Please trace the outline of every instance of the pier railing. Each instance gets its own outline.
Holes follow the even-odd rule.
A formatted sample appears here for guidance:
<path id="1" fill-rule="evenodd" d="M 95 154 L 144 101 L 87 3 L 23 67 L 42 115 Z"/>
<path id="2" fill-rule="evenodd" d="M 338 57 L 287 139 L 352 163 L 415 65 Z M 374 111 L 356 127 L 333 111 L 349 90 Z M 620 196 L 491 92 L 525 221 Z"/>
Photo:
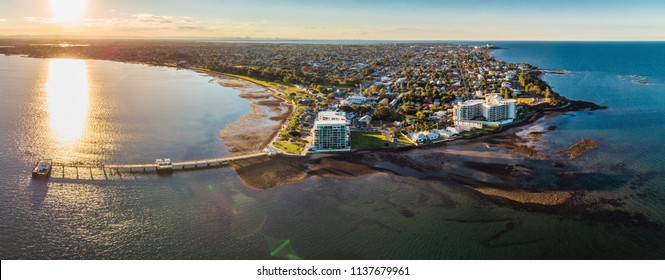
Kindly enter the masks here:
<path id="1" fill-rule="evenodd" d="M 157 163 L 121 164 L 94 164 L 86 163 L 60 162 L 54 161 L 52 164 L 52 175 L 62 174 L 61 178 L 65 178 L 66 168 L 74 169 L 76 173 L 76 179 L 85 178 L 89 178 L 93 179 L 93 169 L 101 172 L 105 179 L 109 179 L 109 175 L 116 174 L 123 172 L 157 172 Z M 237 156 L 198 160 L 176 162 L 172 162 L 173 172 L 181 171 L 205 169 L 226 166 L 235 161 L 246 160 L 271 155 L 268 153 L 263 152 L 259 153 Z"/>

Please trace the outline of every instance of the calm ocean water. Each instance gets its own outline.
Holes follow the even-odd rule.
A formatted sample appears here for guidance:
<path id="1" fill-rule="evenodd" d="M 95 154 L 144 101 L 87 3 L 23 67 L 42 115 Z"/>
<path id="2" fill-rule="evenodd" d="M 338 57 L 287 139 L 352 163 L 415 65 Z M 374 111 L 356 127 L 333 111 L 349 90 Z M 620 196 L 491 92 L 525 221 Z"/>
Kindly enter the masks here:
<path id="1" fill-rule="evenodd" d="M 167 156 L 177 159 L 193 159 L 228 153 L 217 131 L 249 110 L 248 102 L 238 97 L 238 92 L 208 82 L 209 78 L 196 73 L 156 67 L 100 61 L 64 61 L 0 56 L 0 129 L 0 195 L 0 258 L 5 259 L 27 258 L 178 259 L 257 259 L 298 257 L 306 259 L 412 259 L 665 258 L 665 241 L 634 226 L 619 227 L 551 214 L 531 212 L 498 205 L 462 189 L 437 182 L 379 174 L 350 179 L 313 177 L 301 182 L 267 190 L 254 190 L 245 186 L 231 168 L 174 174 L 170 177 L 124 175 L 105 182 L 53 180 L 47 183 L 30 180 L 30 170 L 35 157 L 46 156 L 66 160 L 82 159 L 95 162 L 144 161 Z M 609 110 L 568 114 L 551 120 L 559 129 L 543 136 L 543 145 L 561 149 L 584 137 L 600 140 L 599 148 L 573 164 L 594 180 L 582 182 L 594 197 L 623 199 L 622 209 L 665 224 L 665 152 L 661 142 L 665 135 L 665 43 L 521 43 L 503 42 L 494 44 L 505 48 L 494 53 L 498 58 L 514 62 L 525 61 L 545 69 L 571 70 L 570 75 L 546 75 L 544 79 L 563 95 L 609 106 Z M 631 74 L 640 75 L 655 85 L 633 84 Z M 412 218 L 402 216 L 399 210 L 407 208 L 415 214 Z M 624 166 L 621 172 L 614 171 L 618 163 Z"/>
<path id="2" fill-rule="evenodd" d="M 665 42 L 607 43 L 501 43 L 505 50 L 499 50 L 494 53 L 497 58 L 512 62 L 527 62 L 543 69 L 557 69 L 571 71 L 566 75 L 547 74 L 543 78 L 558 92 L 572 99 L 585 100 L 608 106 L 608 110 L 565 115 L 553 121 L 559 128 L 542 139 L 553 147 L 561 148 L 581 137 L 600 140 L 600 147 L 595 155 L 578 164 L 588 172 L 615 176 L 605 176 L 602 185 L 593 187 L 620 193 L 629 200 L 628 208 L 652 215 L 665 222 L 665 149 L 662 142 L 665 137 L 665 69 Z M 644 184 L 638 187 L 626 184 L 627 178 L 608 172 L 618 164 L 624 164 L 629 173 L 641 179 Z M 649 85 L 637 84 L 638 81 L 649 82 Z"/>

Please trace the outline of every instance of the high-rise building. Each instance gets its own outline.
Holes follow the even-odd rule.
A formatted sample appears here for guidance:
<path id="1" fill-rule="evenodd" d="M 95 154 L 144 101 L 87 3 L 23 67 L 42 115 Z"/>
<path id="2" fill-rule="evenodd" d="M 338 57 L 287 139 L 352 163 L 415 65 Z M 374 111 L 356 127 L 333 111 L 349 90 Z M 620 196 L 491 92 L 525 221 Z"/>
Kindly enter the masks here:
<path id="1" fill-rule="evenodd" d="M 485 97 L 485 100 L 470 100 L 463 102 L 458 102 L 454 107 L 454 117 L 456 121 L 478 120 L 481 116 L 486 121 L 491 122 L 495 122 L 514 119 L 516 116 L 516 100 L 512 99 L 504 99 L 497 94 L 490 94 Z"/>
<path id="2" fill-rule="evenodd" d="M 516 115 L 516 100 L 512 99 L 503 99 L 500 95 L 496 94 L 492 94 L 485 97 L 485 102 L 482 106 L 482 115 L 487 121 L 494 122 L 500 121 L 504 120 L 515 119 Z"/>
<path id="3" fill-rule="evenodd" d="M 469 101 L 459 102 L 454 106 L 454 116 L 455 120 L 472 120 L 476 118 L 482 114 L 482 110 L 483 100 L 467 100 Z"/>
<path id="4" fill-rule="evenodd" d="M 319 113 L 314 124 L 314 136 L 313 147 L 317 151 L 346 151 L 350 150 L 350 128 L 343 114 L 330 111 L 319 112 Z"/>

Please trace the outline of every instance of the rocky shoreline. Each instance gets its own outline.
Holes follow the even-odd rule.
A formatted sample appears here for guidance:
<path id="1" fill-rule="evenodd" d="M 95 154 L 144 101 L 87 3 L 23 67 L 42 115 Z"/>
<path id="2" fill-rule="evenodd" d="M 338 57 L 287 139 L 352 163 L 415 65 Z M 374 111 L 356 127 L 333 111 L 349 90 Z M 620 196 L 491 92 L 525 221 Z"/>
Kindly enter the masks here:
<path id="1" fill-rule="evenodd" d="M 499 205 L 521 210 L 559 215 L 574 219 L 617 226 L 639 226 L 655 232 L 665 229 L 664 225 L 638 213 L 631 213 L 621 208 L 621 199 L 596 200 L 584 183 L 599 174 L 579 172 L 570 164 L 594 150 L 600 143 L 595 139 L 582 139 L 565 150 L 544 150 L 536 145 L 544 135 L 558 128 L 548 124 L 548 120 L 568 112 L 584 110 L 594 111 L 608 108 L 590 102 L 582 101 L 569 101 L 569 105 L 554 111 L 539 110 L 522 123 L 506 127 L 495 133 L 479 137 L 412 148 L 371 150 L 337 154 L 315 154 L 304 157 L 299 157 L 280 155 L 264 158 L 257 162 L 242 162 L 233 166 L 241 180 L 250 188 L 259 189 L 273 188 L 296 183 L 312 177 L 331 177 L 349 180 L 359 176 L 370 176 L 381 174 L 438 182 L 456 187 L 480 198 Z M 411 217 L 415 214 L 407 209 L 401 209 L 403 217 Z M 623 167 L 622 163 L 616 164 Z"/>

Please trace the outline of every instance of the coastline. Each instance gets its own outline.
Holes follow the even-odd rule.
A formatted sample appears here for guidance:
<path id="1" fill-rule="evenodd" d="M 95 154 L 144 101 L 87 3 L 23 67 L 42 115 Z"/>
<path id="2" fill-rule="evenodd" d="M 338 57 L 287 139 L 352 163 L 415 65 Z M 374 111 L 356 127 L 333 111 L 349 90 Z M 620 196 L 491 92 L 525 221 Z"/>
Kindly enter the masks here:
<path id="1" fill-rule="evenodd" d="M 453 153 L 445 154 L 467 157 L 487 147 L 498 149 L 492 152 L 498 158 L 516 158 L 538 160 L 550 160 L 540 156 L 541 151 L 536 150 L 533 146 L 534 141 L 517 136 L 517 132 L 526 129 L 545 116 L 555 116 L 564 112 L 588 109 L 593 110 L 606 108 L 589 102 L 568 100 L 557 93 L 553 93 L 558 97 L 568 102 L 565 106 L 549 110 L 539 108 L 521 122 L 508 125 L 494 132 L 488 134 L 419 146 L 394 149 L 358 150 L 342 154 L 316 154 L 298 158 L 286 156 L 268 158 L 257 163 L 245 163 L 232 166 L 248 187 L 258 189 L 275 187 L 297 182 L 312 176 L 353 177 L 382 172 L 401 174 L 403 170 L 411 170 L 417 173 L 428 174 L 417 171 L 423 167 L 403 157 L 404 154 L 419 153 L 425 150 L 448 151 L 453 147 Z M 223 86 L 240 90 L 240 97 L 250 102 L 251 111 L 225 127 L 220 134 L 230 152 L 237 155 L 261 151 L 269 145 L 279 133 L 282 126 L 295 110 L 293 105 L 283 98 L 284 93 L 249 80 L 207 69 L 193 68 L 181 68 L 171 65 L 139 63 L 149 66 L 166 67 L 193 71 L 207 75 L 213 79 L 208 82 L 215 82 Z M 407 168 L 397 172 L 385 166 L 386 163 Z M 440 165 L 433 164 L 434 169 L 439 171 L 443 167 L 455 167 L 450 164 Z M 381 160 L 375 163 L 376 157 L 380 158 L 397 159 L 401 160 Z M 296 167 L 301 170 L 282 171 Z M 284 174 L 276 175 L 275 168 Z M 125 63 L 137 62 L 118 61 Z M 432 175 L 421 175 L 425 177 Z"/>
<path id="2" fill-rule="evenodd" d="M 219 85 L 240 91 L 240 97 L 250 102 L 250 112 L 242 116 L 237 120 L 229 124 L 219 132 L 229 151 L 235 155 L 242 155 L 261 152 L 271 144 L 279 134 L 281 127 L 295 110 L 295 105 L 290 103 L 284 97 L 284 93 L 249 80 L 208 69 L 184 67 L 170 64 L 140 62 L 128 60 L 105 59 L 101 58 L 82 57 L 74 59 L 107 61 L 156 67 L 164 67 L 179 70 L 187 70 L 206 75 L 214 79 Z M 50 59 L 56 57 L 44 57 L 16 54 L 15 56 L 40 59 Z M 0 54 L 1 55 L 10 56 L 15 54 Z M 266 130 L 271 132 L 266 134 Z"/>
<path id="3" fill-rule="evenodd" d="M 172 177 L 158 178 L 151 175 L 138 182 L 117 182 L 128 185 L 149 185 L 145 196 L 151 198 L 163 193 L 173 196 L 178 204 L 170 209 L 190 209 L 192 201 L 209 200 L 226 210 L 210 207 L 200 210 L 222 216 L 220 228 L 232 230 L 230 217 L 236 218 L 234 209 L 240 209 L 238 216 L 247 225 L 247 213 L 264 215 L 254 223 L 272 233 L 276 225 L 292 228 L 301 224 L 302 217 L 283 214 L 303 212 L 308 222 L 321 222 L 327 230 L 341 228 L 346 232 L 362 218 L 374 218 L 409 235 L 428 232 L 423 244 L 444 235 L 446 229 L 464 229 L 459 236 L 465 236 L 464 232 L 475 232 L 485 248 L 501 247 L 510 252 L 524 248 L 528 250 L 564 247 L 560 241 L 586 240 L 577 232 L 608 233 L 617 236 L 631 232 L 630 237 L 641 242 L 662 231 L 662 215 L 634 205 L 663 198 L 657 187 L 662 183 L 662 172 L 657 164 L 644 169 L 640 164 L 654 162 L 635 159 L 645 151 L 629 153 L 610 138 L 608 132 L 591 125 L 620 110 L 621 106 L 603 100 L 601 105 L 610 105 L 613 110 L 572 112 L 565 110 L 543 112 L 529 121 L 490 135 L 421 147 L 398 150 L 383 149 L 359 151 L 347 154 L 319 154 L 306 157 L 267 156 L 240 162 L 228 168 L 213 169 L 201 172 L 179 173 Z M 247 90 L 238 84 L 239 92 L 216 88 L 219 81 L 205 75 L 183 71 L 199 77 L 198 82 L 213 89 L 213 98 L 233 97 L 235 106 L 243 109 L 226 122 L 235 122 L 246 115 L 254 115 L 248 104 L 257 104 L 263 99 L 237 98 Z M 574 159 L 558 152 L 585 136 L 600 141 L 598 149 Z M 568 76 L 554 79 L 547 74 L 544 78 L 566 95 L 580 99 L 599 100 L 569 89 Z M 215 133 L 222 126 L 205 129 L 214 141 L 223 135 Z M 492 241 L 495 226 L 501 234 L 506 227 L 514 230 Z M 326 218 L 348 214 L 349 220 L 326 220 Z M 610 244 L 605 247 L 592 242 L 598 251 L 615 247 Z M 362 231 L 375 230 L 373 224 L 359 226 Z M 542 240 L 534 245 L 514 245 L 532 240 Z M 294 232 L 284 229 L 284 238 L 303 239 L 287 234 Z M 131 197 L 134 193 L 121 189 L 117 194 Z M 638 129 L 628 131 L 636 137 L 643 136 Z M 78 190 L 79 183 L 71 182 L 70 190 Z M 244 232 L 265 233 L 252 227 Z M 110 184 L 101 182 L 99 189 L 105 190 Z M 378 236 L 390 236 L 379 227 Z M 59 187 L 51 190 L 49 196 L 63 189 Z M 217 142 L 215 146 L 224 150 L 225 144 Z M 463 247 L 472 247 L 478 244 L 469 242 Z M 228 240 L 227 236 L 213 235 L 217 238 Z M 579 92 L 586 93 L 586 88 L 580 87 Z M 392 241 L 379 239 L 381 244 Z M 617 122 L 617 118 L 607 118 L 612 122 Z M 40 205 L 49 205 L 48 199 Z M 283 220 L 279 217 L 294 217 Z M 503 249 L 489 249 L 495 252 Z"/>
<path id="4" fill-rule="evenodd" d="M 565 105 L 555 108 L 538 108 L 522 121 L 502 127 L 498 130 L 487 134 L 424 145 L 398 148 L 364 149 L 343 153 L 312 154 L 302 157 L 283 155 L 262 158 L 257 162 L 243 162 L 232 165 L 241 180 L 249 187 L 255 189 L 273 188 L 300 182 L 308 178 L 317 176 L 347 178 L 383 173 L 388 173 L 397 176 L 419 177 L 426 178 L 433 175 L 422 171 L 423 167 L 404 157 L 403 154 L 418 153 L 429 150 L 439 151 L 448 156 L 452 155 L 463 158 L 470 158 L 485 154 L 477 152 L 484 147 L 490 147 L 497 150 L 493 152 L 492 157 L 543 161 L 554 170 L 561 168 L 560 163 L 567 159 L 559 155 L 563 151 L 540 151 L 535 145 L 543 135 L 552 130 L 533 131 L 533 127 L 542 126 L 541 119 L 546 124 L 547 120 L 571 111 L 589 110 L 593 111 L 608 108 L 591 102 L 570 100 L 555 92 L 556 97 L 567 101 Z M 250 101 L 251 111 L 225 127 L 220 134 L 230 151 L 236 154 L 245 154 L 262 150 L 270 145 L 279 133 L 284 123 L 295 111 L 295 105 L 288 102 L 284 97 L 284 93 L 249 80 L 211 70 L 186 68 L 209 76 L 222 86 L 233 88 L 241 91 L 240 97 Z M 491 197 L 523 205 L 561 206 L 580 193 L 576 191 L 559 191 L 524 189 L 514 185 L 506 191 L 505 186 L 498 187 L 486 181 L 480 181 L 450 172 L 445 177 L 446 181 L 463 185 L 467 189 L 486 197 Z M 504 176 L 498 174 L 505 171 L 505 167 L 491 166 L 491 172 L 494 177 L 515 184 L 526 174 L 508 174 Z M 479 171 L 462 164 L 441 163 L 429 166 L 424 170 L 461 169 L 464 173 L 470 171 Z M 559 174 L 563 181 L 571 178 L 571 172 Z M 532 130 L 524 135 L 517 135 L 521 132 Z M 385 166 L 397 166 L 402 168 L 387 168 Z"/>
<path id="5" fill-rule="evenodd" d="M 575 161 L 584 161 L 585 154 L 594 152 L 593 148 L 582 151 L 575 158 L 558 150 L 542 148 L 537 145 L 543 135 L 557 128 L 550 126 L 554 114 L 546 114 L 529 125 L 514 127 L 493 135 L 436 146 L 394 150 L 387 149 L 358 151 L 350 153 L 316 154 L 305 157 L 290 157 L 282 155 L 267 157 L 258 163 L 246 163 L 241 166 L 234 166 L 238 175 L 247 186 L 254 189 L 266 189 L 289 185 L 303 187 L 322 180 L 346 181 L 369 180 L 376 176 L 388 176 L 397 180 L 416 180 L 434 183 L 472 196 L 481 201 L 499 206 L 532 213 L 553 214 L 570 219 L 605 224 L 611 226 L 636 225 L 655 233 L 661 231 L 665 225 L 646 216 L 616 207 L 622 203 L 621 199 L 597 199 L 608 190 L 601 188 L 589 189 L 586 183 L 599 175 L 575 168 Z M 526 145 L 538 150 L 539 158 L 510 150 L 510 145 L 517 146 Z M 486 145 L 497 139 L 513 139 L 502 146 Z M 572 149 L 588 141 L 583 139 L 576 143 L 569 143 Z M 617 163 L 617 173 L 630 172 Z M 427 192 L 438 193 L 440 189 L 434 188 Z M 561 161 L 565 166 L 558 166 Z"/>
<path id="6" fill-rule="evenodd" d="M 190 70 L 205 74 L 213 78 L 215 82 L 222 86 L 235 89 L 240 91 L 240 97 L 249 101 L 251 108 L 249 112 L 230 124 L 220 131 L 220 135 L 230 152 L 236 155 L 248 154 L 262 151 L 270 145 L 279 132 L 284 123 L 291 115 L 295 111 L 293 105 L 287 104 L 286 100 L 281 97 L 280 92 L 240 78 L 209 70 L 192 69 Z"/>
<path id="7" fill-rule="evenodd" d="M 260 158 L 253 162 L 244 161 L 231 165 L 236 173 L 247 187 L 255 189 L 273 188 L 301 182 L 310 177 L 330 177 L 346 179 L 377 174 L 412 177 L 454 184 L 467 191 L 474 193 L 492 201 L 506 202 L 517 207 L 563 207 L 585 192 L 581 190 L 556 191 L 522 186 L 521 181 L 534 178 L 533 171 L 537 170 L 555 173 L 561 183 L 579 180 L 580 176 L 569 170 L 560 171 L 558 163 L 566 160 L 560 152 L 538 150 L 534 145 L 546 131 L 537 132 L 538 136 L 530 140 L 531 133 L 521 137 L 518 133 L 532 129 L 540 120 L 557 116 L 569 111 L 606 109 L 591 102 L 569 100 L 555 93 L 560 98 L 569 102 L 564 106 L 550 109 L 538 108 L 523 120 L 488 134 L 419 146 L 405 147 L 397 149 L 356 150 L 348 153 L 314 154 L 303 157 L 280 155 Z M 212 82 L 240 91 L 240 97 L 249 101 L 251 110 L 219 132 L 230 152 L 237 155 L 261 151 L 272 143 L 285 121 L 295 112 L 294 106 L 283 97 L 284 93 L 249 80 L 206 69 L 183 68 L 167 65 L 143 64 L 145 65 L 190 70 L 209 76 Z M 514 172 L 514 167 L 533 160 L 540 162 L 538 167 L 528 166 L 519 168 L 521 172 Z M 474 159 L 489 156 L 490 161 L 479 165 Z M 564 186 L 556 183 L 551 188 L 556 189 Z M 515 163 L 504 164 L 504 159 Z"/>

